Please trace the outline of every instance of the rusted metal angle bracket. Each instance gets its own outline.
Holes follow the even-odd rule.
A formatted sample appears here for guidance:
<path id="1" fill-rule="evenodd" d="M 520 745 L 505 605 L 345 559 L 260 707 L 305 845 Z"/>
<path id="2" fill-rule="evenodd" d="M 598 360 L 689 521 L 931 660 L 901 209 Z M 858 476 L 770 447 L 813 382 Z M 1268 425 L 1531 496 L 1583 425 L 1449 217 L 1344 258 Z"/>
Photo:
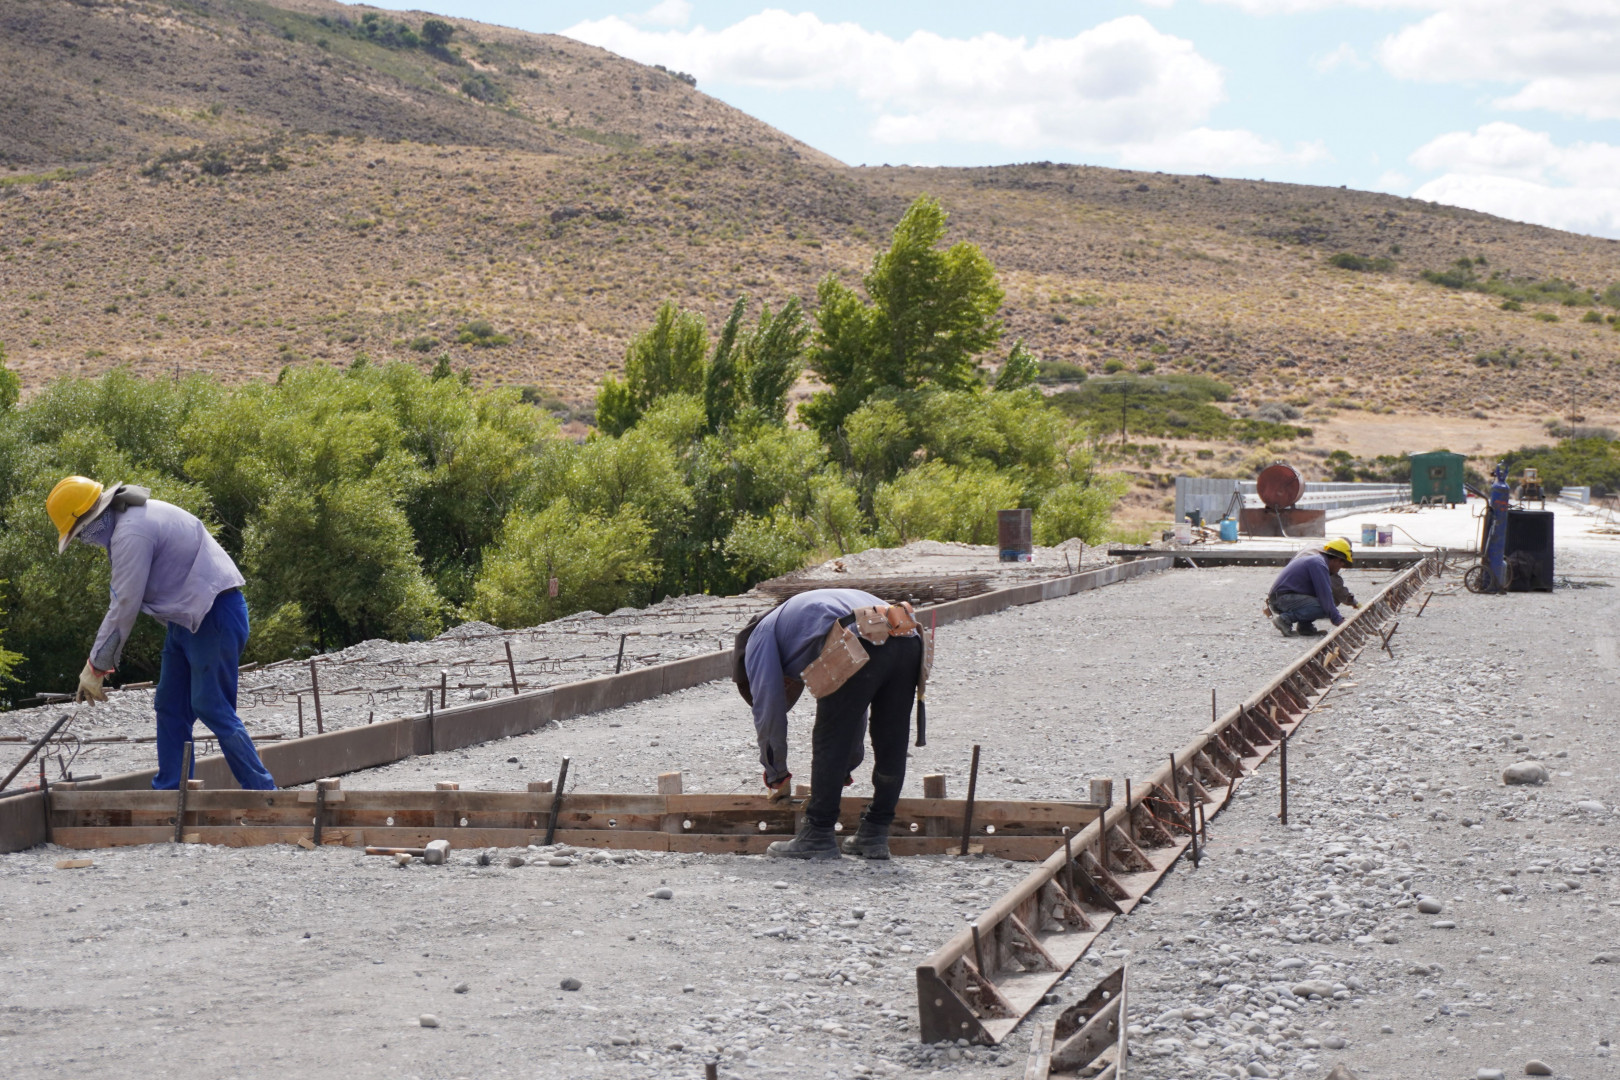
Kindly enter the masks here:
<path id="1" fill-rule="evenodd" d="M 1222 755 L 1233 755 L 1233 747 L 1249 751 L 1236 763 L 1245 774 L 1252 773 L 1299 723 L 1348 665 L 1359 645 L 1399 608 L 1421 582 L 1440 570 L 1435 559 L 1427 558 L 1394 577 L 1378 595 L 1247 700 L 1235 706 L 1133 788 L 1130 796 L 1106 809 L 975 920 L 981 936 L 993 943 L 1005 941 L 1015 915 L 1032 938 L 1044 934 L 1040 905 L 1041 892 L 1073 877 L 1082 899 L 1098 904 L 1106 897 L 1123 915 L 1171 867 L 1187 841 L 1179 840 L 1161 869 L 1130 875 L 1128 888 L 1104 869 L 1106 835 L 1116 844 L 1135 831 L 1143 856 L 1156 864 L 1152 850 L 1166 851 L 1171 837 L 1151 816 L 1148 801 L 1163 801 L 1196 773 L 1200 755 L 1217 773 Z M 971 962 L 973 934 L 966 929 L 955 935 L 918 966 L 919 1012 L 923 1042 L 965 1038 L 972 1042 L 995 1043 L 1010 1033 L 1064 971 L 1036 979 L 1028 969 L 1002 973 L 999 950 L 985 973 Z M 997 983 L 998 978 L 1016 977 L 1018 991 L 998 995 L 1018 1012 L 1013 1018 L 993 1017 L 975 1010 L 962 994 L 950 989 L 953 982 L 966 988 L 971 966 L 971 977 Z M 1053 949 L 1056 933 L 1044 935 L 1040 943 L 1065 970 L 1085 949 Z M 1211 798 L 1221 807 L 1239 776 L 1212 792 L 1193 789 L 1199 799 Z M 1113 914 L 1104 910 L 1096 920 L 1100 934 Z M 1118 899 L 1109 882 L 1128 894 Z"/>

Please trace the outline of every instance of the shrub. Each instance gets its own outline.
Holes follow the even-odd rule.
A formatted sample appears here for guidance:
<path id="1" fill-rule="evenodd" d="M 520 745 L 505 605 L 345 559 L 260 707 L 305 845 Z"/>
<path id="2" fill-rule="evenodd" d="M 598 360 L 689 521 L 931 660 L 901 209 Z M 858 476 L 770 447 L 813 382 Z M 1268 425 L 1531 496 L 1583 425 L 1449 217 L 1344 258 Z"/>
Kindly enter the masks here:
<path id="1" fill-rule="evenodd" d="M 1047 494 L 1033 516 L 1033 530 L 1036 543 L 1052 546 L 1071 538 L 1078 538 L 1088 544 L 1096 544 L 1105 537 L 1114 510 L 1127 488 L 1127 482 L 1122 477 L 1109 477 L 1091 484 L 1067 483 Z"/>
<path id="2" fill-rule="evenodd" d="M 979 544 L 993 544 L 996 537 L 996 510 L 1015 508 L 1019 502 L 1019 483 L 1009 476 L 987 468 L 957 468 L 940 461 L 929 461 L 879 488 L 874 502 L 880 541 L 889 546 L 924 539 Z"/>
<path id="3" fill-rule="evenodd" d="M 1339 253 L 1328 257 L 1329 264 L 1341 269 L 1360 272 L 1381 272 L 1391 270 L 1395 265 L 1394 260 L 1384 256 L 1372 257 L 1346 253 Z"/>
<path id="4" fill-rule="evenodd" d="M 608 517 L 580 513 L 567 498 L 554 500 L 543 512 L 517 512 L 508 519 L 494 548 L 485 555 L 466 615 L 507 628 L 527 626 L 584 610 L 605 612 L 646 600 L 657 571 L 650 530 L 635 509 L 625 507 Z M 549 580 L 558 578 L 558 595 L 550 596 Z"/>
<path id="5" fill-rule="evenodd" d="M 509 335 L 497 332 L 487 320 L 478 319 L 465 324 L 461 329 L 457 340 L 459 344 L 467 344 L 485 348 L 502 346 L 510 343 L 512 339 Z M 418 351 L 426 351 L 433 346 L 429 345 L 424 349 Z"/>
<path id="6" fill-rule="evenodd" d="M 1582 315 L 1581 322 L 1586 323 L 1601 323 L 1605 322 L 1604 316 L 1595 310 L 1589 310 Z"/>
<path id="7" fill-rule="evenodd" d="M 1123 361 L 1115 358 L 1110 358 L 1104 362 L 1103 369 L 1106 374 L 1115 374 L 1124 371 L 1126 366 Z"/>
<path id="8" fill-rule="evenodd" d="M 1089 376 L 1087 370 L 1079 365 L 1061 361 L 1041 361 L 1038 366 L 1037 382 L 1043 384 L 1052 384 L 1066 382 L 1084 382 Z"/>

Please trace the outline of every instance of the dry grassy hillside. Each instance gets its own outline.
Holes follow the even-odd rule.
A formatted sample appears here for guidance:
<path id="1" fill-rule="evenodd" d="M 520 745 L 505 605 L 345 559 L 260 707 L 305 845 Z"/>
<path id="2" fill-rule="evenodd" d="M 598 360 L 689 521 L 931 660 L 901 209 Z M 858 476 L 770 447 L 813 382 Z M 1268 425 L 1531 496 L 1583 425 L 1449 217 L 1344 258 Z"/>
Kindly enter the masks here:
<path id="1" fill-rule="evenodd" d="M 1620 245 L 1416 201 L 1352 191 L 1054 165 L 955 170 L 849 169 L 660 72 L 571 41 L 458 21 L 449 50 L 386 47 L 341 24 L 367 11 L 318 1 L 11 0 L 0 9 L 0 112 L 0 339 L 31 388 L 58 374 L 126 364 L 151 373 L 206 368 L 237 378 L 268 376 L 288 362 L 347 362 L 357 353 L 426 359 L 446 351 L 485 380 L 538 385 L 581 403 L 666 296 L 719 317 L 740 290 L 770 302 L 806 296 L 827 271 L 858 275 L 916 193 L 935 193 L 953 214 L 954 235 L 981 244 L 1004 274 L 1007 326 L 1048 360 L 1213 372 L 1235 383 L 1244 402 L 1291 401 L 1321 421 L 1373 411 L 1462 417 L 1615 416 L 1620 339 L 1609 308 L 1533 303 L 1503 311 L 1501 296 L 1453 290 L 1419 279 L 1464 257 L 1487 260 L 1478 270 L 1602 290 L 1620 279 Z M 1340 252 L 1393 260 L 1379 272 L 1340 270 L 1326 261 Z"/>

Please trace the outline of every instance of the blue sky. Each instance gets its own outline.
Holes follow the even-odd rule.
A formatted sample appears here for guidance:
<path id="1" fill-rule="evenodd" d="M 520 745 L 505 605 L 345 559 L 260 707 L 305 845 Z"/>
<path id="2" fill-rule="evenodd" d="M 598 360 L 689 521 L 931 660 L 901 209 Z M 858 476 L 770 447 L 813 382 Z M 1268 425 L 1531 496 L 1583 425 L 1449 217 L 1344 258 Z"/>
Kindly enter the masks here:
<path id="1" fill-rule="evenodd" d="M 1048 160 L 1339 185 L 1411 195 L 1587 233 L 1620 238 L 1620 0 L 1107 0 L 1085 3 L 1002 3 L 818 0 L 772 6 L 735 0 L 655 0 L 537 4 L 512 0 L 437 0 L 444 14 L 580 38 L 643 62 L 662 64 L 697 75 L 699 88 L 850 164 L 973 165 Z"/>

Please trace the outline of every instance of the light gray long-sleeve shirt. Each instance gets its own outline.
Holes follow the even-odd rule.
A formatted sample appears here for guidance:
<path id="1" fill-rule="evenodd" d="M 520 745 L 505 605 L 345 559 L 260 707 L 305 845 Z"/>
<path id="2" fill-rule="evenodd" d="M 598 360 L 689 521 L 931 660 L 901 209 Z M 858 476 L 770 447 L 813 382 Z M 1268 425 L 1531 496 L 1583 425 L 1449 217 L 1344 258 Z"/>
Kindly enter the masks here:
<path id="1" fill-rule="evenodd" d="M 107 510 L 114 523 L 106 545 L 111 564 L 111 601 L 90 653 L 90 663 L 99 670 L 115 670 L 138 613 L 142 611 L 165 623 L 176 623 L 195 633 L 222 591 L 245 584 L 240 571 L 198 518 L 179 507 L 152 498 L 142 505 L 131 506 L 121 512 Z"/>
<path id="2" fill-rule="evenodd" d="M 861 607 L 885 604 L 879 597 L 854 589 L 819 589 L 797 594 L 767 614 L 750 636 L 746 647 L 745 661 L 762 764 L 768 784 L 776 784 L 787 774 L 787 705 L 783 677 L 799 678 L 805 667 L 818 657 L 832 623 Z"/>

